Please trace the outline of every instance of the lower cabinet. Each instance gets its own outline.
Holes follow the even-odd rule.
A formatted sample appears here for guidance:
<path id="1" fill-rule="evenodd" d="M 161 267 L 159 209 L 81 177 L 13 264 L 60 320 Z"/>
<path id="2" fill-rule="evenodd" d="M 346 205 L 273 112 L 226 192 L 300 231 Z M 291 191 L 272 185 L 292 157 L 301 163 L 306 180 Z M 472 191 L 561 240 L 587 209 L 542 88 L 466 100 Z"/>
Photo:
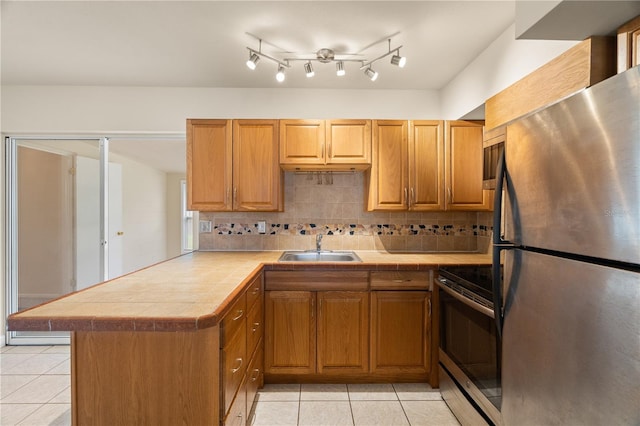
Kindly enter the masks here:
<path id="1" fill-rule="evenodd" d="M 221 337 L 220 341 L 221 364 L 220 407 L 222 425 L 241 425 L 250 424 L 249 418 L 255 397 L 259 388 L 263 386 L 264 377 L 263 368 L 263 336 L 264 332 L 263 307 L 263 277 L 261 273 L 249 285 L 245 293 L 239 296 L 221 322 Z"/>
<path id="2" fill-rule="evenodd" d="M 431 329 L 430 300 L 431 293 L 427 291 L 371 291 L 371 372 L 376 373 L 399 374 L 404 373 L 429 374 L 431 361 Z"/>
<path id="3" fill-rule="evenodd" d="M 370 285 L 367 271 L 366 288 L 359 284 L 357 291 L 350 291 L 354 286 L 346 280 L 327 282 L 326 277 L 320 279 L 317 271 L 308 271 L 308 280 L 304 280 L 304 273 L 299 271 L 289 274 L 279 271 L 271 276 L 267 270 L 265 298 L 265 373 L 270 382 L 333 382 L 340 380 L 379 382 L 392 381 L 430 381 L 432 364 L 431 311 L 430 272 L 372 272 Z M 322 279 L 324 285 L 332 289 L 327 291 L 318 290 Z M 309 288 L 305 292 L 299 288 Z"/>

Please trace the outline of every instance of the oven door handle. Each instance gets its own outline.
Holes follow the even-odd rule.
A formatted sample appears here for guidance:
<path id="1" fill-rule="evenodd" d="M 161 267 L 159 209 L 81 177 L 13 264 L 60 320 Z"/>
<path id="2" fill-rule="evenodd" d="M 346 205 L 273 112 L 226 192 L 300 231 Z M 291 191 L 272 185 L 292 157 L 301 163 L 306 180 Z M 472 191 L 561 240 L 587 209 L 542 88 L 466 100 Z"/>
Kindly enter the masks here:
<path id="1" fill-rule="evenodd" d="M 480 304 L 470 299 L 450 288 L 446 283 L 447 279 L 443 277 L 438 277 L 438 281 L 442 284 L 438 286 L 452 297 L 470 307 L 475 310 L 480 312 L 487 316 L 494 318 L 494 311 L 490 308 Z"/>

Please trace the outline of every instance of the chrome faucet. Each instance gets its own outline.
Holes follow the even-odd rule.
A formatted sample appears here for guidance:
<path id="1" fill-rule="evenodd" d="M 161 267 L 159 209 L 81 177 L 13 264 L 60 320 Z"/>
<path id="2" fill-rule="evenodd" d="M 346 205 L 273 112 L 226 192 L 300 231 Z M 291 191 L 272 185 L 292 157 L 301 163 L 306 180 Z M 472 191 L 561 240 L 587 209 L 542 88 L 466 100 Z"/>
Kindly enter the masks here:
<path id="1" fill-rule="evenodd" d="M 322 246 L 321 248 L 322 242 L 323 234 L 317 234 L 316 237 L 316 251 L 319 252 L 322 250 Z"/>

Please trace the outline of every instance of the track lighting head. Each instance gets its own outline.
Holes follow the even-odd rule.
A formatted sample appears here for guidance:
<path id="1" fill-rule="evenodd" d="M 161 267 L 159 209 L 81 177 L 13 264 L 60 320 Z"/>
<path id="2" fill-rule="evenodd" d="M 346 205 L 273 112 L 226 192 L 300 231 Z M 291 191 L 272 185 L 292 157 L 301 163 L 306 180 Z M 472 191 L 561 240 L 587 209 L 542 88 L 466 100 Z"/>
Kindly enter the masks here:
<path id="1" fill-rule="evenodd" d="M 401 68 L 403 68 L 406 64 L 406 57 L 400 56 L 398 51 L 397 54 L 392 56 L 391 60 L 391 64 L 395 65 Z"/>
<path id="2" fill-rule="evenodd" d="M 339 76 L 343 76 L 347 73 L 346 72 L 344 68 L 344 64 L 342 61 L 338 61 L 336 64 L 336 75 Z"/>
<path id="3" fill-rule="evenodd" d="M 314 76 L 315 74 L 311 63 L 310 61 L 306 63 L 305 62 L 304 66 L 306 77 L 310 78 Z"/>
<path id="4" fill-rule="evenodd" d="M 252 52 L 250 52 L 250 56 L 246 63 L 247 67 L 252 70 L 255 70 L 260 59 L 260 58 L 256 53 Z"/>
<path id="5" fill-rule="evenodd" d="M 374 71 L 371 67 L 367 67 L 364 72 L 366 76 L 370 78 L 371 81 L 375 81 L 378 77 L 378 72 Z"/>
<path id="6" fill-rule="evenodd" d="M 276 80 L 279 82 L 283 82 L 285 79 L 285 70 L 284 66 L 280 64 L 278 67 L 278 70 L 276 76 Z"/>

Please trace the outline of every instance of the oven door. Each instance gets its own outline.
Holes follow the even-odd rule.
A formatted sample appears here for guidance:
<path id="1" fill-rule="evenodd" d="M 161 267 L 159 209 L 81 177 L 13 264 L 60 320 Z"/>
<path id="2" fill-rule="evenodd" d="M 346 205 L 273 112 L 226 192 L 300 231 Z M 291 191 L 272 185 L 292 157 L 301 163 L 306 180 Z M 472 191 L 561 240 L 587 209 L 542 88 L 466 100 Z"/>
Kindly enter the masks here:
<path id="1" fill-rule="evenodd" d="M 440 366 L 456 385 L 460 393 L 462 393 L 488 422 L 498 425 L 502 424 L 500 415 L 501 395 L 501 347 L 497 333 L 492 311 L 443 285 L 439 285 L 440 311 Z M 443 397 L 455 414 L 464 417 L 464 413 L 457 413 L 453 405 L 459 405 L 461 395 L 455 395 L 456 402 L 449 398 L 455 389 L 450 386 L 443 393 Z"/>

